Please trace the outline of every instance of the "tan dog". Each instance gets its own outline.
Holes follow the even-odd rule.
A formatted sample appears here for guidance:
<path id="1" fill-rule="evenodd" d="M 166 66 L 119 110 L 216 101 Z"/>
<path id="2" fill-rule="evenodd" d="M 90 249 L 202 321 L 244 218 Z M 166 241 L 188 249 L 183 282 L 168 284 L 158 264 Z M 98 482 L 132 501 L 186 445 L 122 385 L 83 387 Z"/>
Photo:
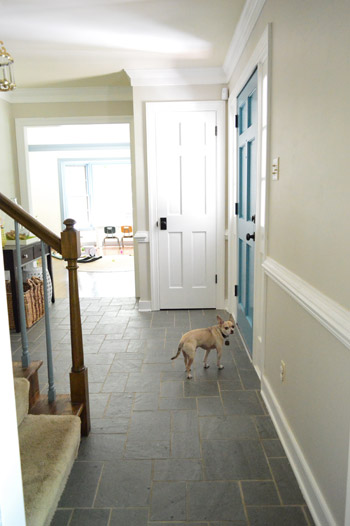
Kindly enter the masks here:
<path id="1" fill-rule="evenodd" d="M 209 367 L 207 360 L 210 350 L 215 348 L 217 351 L 217 365 L 218 369 L 223 369 L 223 365 L 220 364 L 223 343 L 225 338 L 234 333 L 234 325 L 233 321 L 225 321 L 219 316 L 217 316 L 218 324 L 209 328 L 192 330 L 184 334 L 181 339 L 178 348 L 177 354 L 171 358 L 173 360 L 177 358 L 182 351 L 184 358 L 188 379 L 192 379 L 191 370 L 191 366 L 194 360 L 196 350 L 199 346 L 206 351 L 204 359 L 204 369 Z"/>

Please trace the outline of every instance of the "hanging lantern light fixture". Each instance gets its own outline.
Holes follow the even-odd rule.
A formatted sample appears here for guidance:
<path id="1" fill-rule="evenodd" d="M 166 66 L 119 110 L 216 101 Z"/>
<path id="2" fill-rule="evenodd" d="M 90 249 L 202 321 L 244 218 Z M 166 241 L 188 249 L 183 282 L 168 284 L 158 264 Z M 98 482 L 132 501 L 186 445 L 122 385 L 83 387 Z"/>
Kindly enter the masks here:
<path id="1" fill-rule="evenodd" d="M 13 64 L 13 59 L 4 46 L 4 42 L 0 41 L 0 92 L 9 91 L 15 89 L 16 85 L 14 80 L 14 76 L 12 68 Z"/>

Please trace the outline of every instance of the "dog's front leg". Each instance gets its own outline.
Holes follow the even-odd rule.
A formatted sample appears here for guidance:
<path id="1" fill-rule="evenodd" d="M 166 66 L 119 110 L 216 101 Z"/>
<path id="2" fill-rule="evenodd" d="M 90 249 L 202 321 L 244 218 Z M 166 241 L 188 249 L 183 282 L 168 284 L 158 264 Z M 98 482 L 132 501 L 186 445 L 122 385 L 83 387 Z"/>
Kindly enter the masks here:
<path id="1" fill-rule="evenodd" d="M 220 363 L 221 361 L 222 351 L 222 347 L 217 347 L 217 366 L 219 370 L 223 369 L 225 367 Z"/>

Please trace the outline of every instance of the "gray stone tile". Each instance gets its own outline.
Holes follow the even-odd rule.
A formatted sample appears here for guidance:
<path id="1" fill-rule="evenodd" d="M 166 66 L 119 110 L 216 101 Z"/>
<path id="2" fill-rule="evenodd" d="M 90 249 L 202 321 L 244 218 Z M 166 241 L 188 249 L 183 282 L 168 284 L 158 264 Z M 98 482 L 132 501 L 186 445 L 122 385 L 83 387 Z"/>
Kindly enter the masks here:
<path id="1" fill-rule="evenodd" d="M 105 340 L 102 344 L 99 350 L 99 353 L 108 353 L 115 352 L 113 353 L 120 352 L 126 352 L 128 345 L 128 341 L 126 340 L 112 339 L 114 340 Z"/>
<path id="2" fill-rule="evenodd" d="M 146 341 L 144 340 L 137 340 L 129 339 L 128 342 L 127 352 L 130 353 L 143 352 L 146 348 Z"/>
<path id="3" fill-rule="evenodd" d="M 164 340 L 165 336 L 165 328 L 142 328 L 141 331 L 141 339 L 149 339 Z"/>
<path id="4" fill-rule="evenodd" d="M 172 430 L 174 433 L 193 434 L 198 434 L 198 417 L 196 411 L 181 411 L 172 413 Z"/>
<path id="5" fill-rule="evenodd" d="M 220 397 L 199 397 L 198 400 L 198 412 L 199 416 L 224 415 L 224 411 L 222 403 Z"/>
<path id="6" fill-rule="evenodd" d="M 126 340 L 136 340 L 141 338 L 141 329 L 139 328 L 134 328 L 128 327 L 125 331 L 123 335 L 123 339 Z"/>
<path id="7" fill-rule="evenodd" d="M 227 440 L 223 441 L 217 440 L 211 441 L 205 440 L 201 442 L 206 476 L 207 480 L 271 480 L 271 475 L 261 444 L 256 440 Z"/>
<path id="8" fill-rule="evenodd" d="M 115 356 L 114 353 L 102 353 L 104 354 L 96 353 L 89 353 L 91 354 L 87 354 L 84 358 L 85 365 L 89 366 L 97 364 L 106 365 L 111 365 Z"/>
<path id="9" fill-rule="evenodd" d="M 145 411 L 143 412 L 133 412 L 128 435 L 129 440 L 135 440 L 142 437 L 148 441 L 166 440 L 170 440 L 170 413 L 162 411 Z"/>
<path id="10" fill-rule="evenodd" d="M 208 522 L 202 523 L 204 522 L 187 522 L 189 521 L 178 523 L 180 522 L 174 522 L 172 521 L 171 523 L 167 522 L 155 522 L 151 521 L 153 522 L 148 522 L 148 526 L 208 526 Z M 224 523 L 226 524 L 221 526 L 231 526 L 231 524 L 229 523 Z"/>
<path id="11" fill-rule="evenodd" d="M 157 481 L 186 481 L 203 480 L 202 463 L 200 460 L 181 459 L 168 459 L 166 460 L 156 460 L 154 466 L 154 472 L 153 479 Z"/>
<path id="12" fill-rule="evenodd" d="M 78 460 L 99 461 L 103 461 L 112 460 L 123 457 L 124 450 L 124 446 L 126 439 L 126 435 L 120 434 L 95 434 L 91 433 L 88 437 L 82 437 L 78 455 Z"/>
<path id="13" fill-rule="evenodd" d="M 68 510 L 62 509 L 57 509 L 51 522 L 50 526 L 68 526 L 73 510 L 67 509 Z"/>
<path id="14" fill-rule="evenodd" d="M 118 460 L 105 463 L 94 506 L 97 507 L 139 507 L 148 506 L 151 483 L 151 475 L 152 463 L 148 460 Z"/>
<path id="15" fill-rule="evenodd" d="M 242 390 L 243 388 L 240 378 L 236 378 L 238 379 L 228 380 L 223 380 L 219 379 L 218 382 L 221 391 L 231 391 Z"/>
<path id="16" fill-rule="evenodd" d="M 260 380 L 254 368 L 250 367 L 249 369 L 244 369 L 240 368 L 239 370 L 239 374 L 241 378 L 244 388 L 248 390 L 259 390 L 261 385 Z"/>
<path id="17" fill-rule="evenodd" d="M 101 391 L 104 393 L 119 393 L 124 392 L 125 388 L 128 378 L 128 373 L 114 373 L 110 372 L 107 377 L 104 383 Z"/>
<path id="18" fill-rule="evenodd" d="M 133 360 L 128 358 L 123 360 L 122 356 L 120 359 L 116 359 L 113 363 L 110 370 L 113 373 L 118 373 L 122 372 L 126 373 L 135 372 L 141 372 L 142 360 L 136 360 L 138 359 Z"/>
<path id="19" fill-rule="evenodd" d="M 262 441 L 262 444 L 266 453 L 267 457 L 285 457 L 286 455 L 284 451 L 284 449 L 279 439 L 268 439 Z"/>
<path id="20" fill-rule="evenodd" d="M 150 519 L 154 521 L 182 521 L 186 520 L 186 483 L 182 482 L 153 482 Z"/>
<path id="21" fill-rule="evenodd" d="M 108 394 L 90 394 L 89 399 L 90 397 L 90 412 L 91 418 L 101 418 L 105 415 L 104 414 L 110 395 Z"/>
<path id="22" fill-rule="evenodd" d="M 158 393 L 154 393 L 150 392 L 152 393 L 135 393 L 134 395 L 135 399 L 134 406 L 134 411 L 157 411 L 158 409 Z"/>
<path id="23" fill-rule="evenodd" d="M 112 393 L 110 396 L 108 406 L 105 412 L 105 417 L 126 417 L 126 418 L 130 417 L 134 399 L 134 395 L 129 393 Z"/>
<path id="24" fill-rule="evenodd" d="M 258 415 L 265 414 L 260 404 L 257 396 L 254 391 L 223 391 L 222 396 L 224 407 L 226 414 L 249 415 Z"/>
<path id="25" fill-rule="evenodd" d="M 139 392 L 137 393 L 146 392 L 155 392 L 159 393 L 160 389 L 160 373 L 150 374 L 146 376 L 141 373 L 130 373 L 126 386 L 125 391 L 128 392 Z"/>
<path id="26" fill-rule="evenodd" d="M 119 324 L 115 323 L 106 323 L 104 324 L 100 324 L 93 330 L 93 334 L 96 335 L 117 334 L 123 334 L 126 328 L 126 323 Z"/>
<path id="27" fill-rule="evenodd" d="M 126 509 L 120 508 L 118 509 L 113 509 L 109 526 L 148 526 L 148 520 L 149 508 L 130 508 Z"/>
<path id="28" fill-rule="evenodd" d="M 301 507 L 296 507 L 286 506 L 284 507 L 248 507 L 247 510 L 250 526 L 308 526 Z"/>
<path id="29" fill-rule="evenodd" d="M 89 380 L 89 381 L 94 382 L 104 382 L 109 371 L 111 366 L 109 364 L 105 365 L 95 364 L 93 366 L 89 366 L 88 370 Z"/>
<path id="30" fill-rule="evenodd" d="M 123 434 L 127 433 L 129 424 L 129 418 L 119 417 L 108 417 L 110 418 L 95 419 L 91 419 L 91 433 L 96 434 Z"/>
<path id="31" fill-rule="evenodd" d="M 170 454 L 170 439 L 164 440 L 149 441 L 147 435 L 146 438 L 128 439 L 125 450 L 124 457 L 134 459 L 165 459 L 169 458 Z"/>
<path id="32" fill-rule="evenodd" d="M 198 397 L 202 396 L 206 397 L 211 396 L 219 396 L 219 392 L 217 382 L 198 382 L 191 380 L 186 380 L 184 383 L 184 387 L 185 397 Z"/>
<path id="33" fill-rule="evenodd" d="M 196 398 L 159 398 L 159 410 L 196 410 Z"/>
<path id="34" fill-rule="evenodd" d="M 176 372 L 171 361 L 169 359 L 169 362 L 155 363 L 143 363 L 142 368 L 142 373 L 144 374 L 155 373 L 157 372 L 162 373 L 161 376 L 162 380 L 166 381 L 167 380 L 183 380 L 183 374 L 181 377 L 177 378 L 174 376 L 170 376 L 170 372 L 174 375 Z M 166 378 L 166 373 L 169 373 L 170 378 Z"/>
<path id="35" fill-rule="evenodd" d="M 255 420 L 260 439 L 276 439 L 279 437 L 278 436 L 270 416 L 255 416 Z"/>
<path id="36" fill-rule="evenodd" d="M 69 524 L 71 526 L 82 526 L 80 525 L 89 526 L 108 526 L 109 523 L 110 511 L 109 509 L 74 509 L 71 521 Z"/>
<path id="37" fill-rule="evenodd" d="M 244 439 L 242 438 L 251 439 L 258 439 L 258 435 L 253 421 L 251 417 L 243 416 L 230 415 L 226 416 L 222 416 L 200 417 L 199 421 L 201 438 L 207 440 Z"/>
<path id="38" fill-rule="evenodd" d="M 171 454 L 172 458 L 182 458 L 197 459 L 201 458 L 199 435 L 193 433 L 175 433 L 172 435 L 172 439 Z"/>
<path id="39" fill-rule="evenodd" d="M 275 484 L 273 482 L 265 481 L 242 481 L 241 483 L 245 502 L 246 506 L 257 506 L 280 505 L 280 501 L 277 492 Z"/>
<path id="40" fill-rule="evenodd" d="M 298 485 L 297 481 L 287 458 L 270 458 L 269 461 L 278 489 L 282 499 L 283 504 L 288 505 L 293 505 L 304 504 L 305 502 Z"/>
<path id="41" fill-rule="evenodd" d="M 103 462 L 82 462 L 76 461 L 74 464 L 62 495 L 58 505 L 61 508 L 86 507 L 92 507 L 103 465 Z"/>
<path id="42" fill-rule="evenodd" d="M 183 398 L 184 396 L 184 391 L 183 382 L 181 381 L 166 381 L 161 383 L 161 387 L 160 394 L 161 397 L 172 398 Z"/>
<path id="43" fill-rule="evenodd" d="M 194 482 L 188 483 L 188 520 L 223 521 L 228 520 L 245 521 L 245 516 L 239 488 L 237 483 L 233 482 L 212 482 L 205 481 L 201 482 Z"/>

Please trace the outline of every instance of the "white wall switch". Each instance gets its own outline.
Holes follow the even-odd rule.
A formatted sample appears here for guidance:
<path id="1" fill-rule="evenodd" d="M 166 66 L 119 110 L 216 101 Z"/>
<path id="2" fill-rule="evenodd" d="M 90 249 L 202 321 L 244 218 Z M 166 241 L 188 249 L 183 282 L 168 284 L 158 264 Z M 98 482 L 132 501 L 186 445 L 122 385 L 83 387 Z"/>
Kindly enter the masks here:
<path id="1" fill-rule="evenodd" d="M 274 159 L 273 158 L 272 167 L 272 180 L 278 180 L 279 178 L 279 157 L 278 157 Z"/>

